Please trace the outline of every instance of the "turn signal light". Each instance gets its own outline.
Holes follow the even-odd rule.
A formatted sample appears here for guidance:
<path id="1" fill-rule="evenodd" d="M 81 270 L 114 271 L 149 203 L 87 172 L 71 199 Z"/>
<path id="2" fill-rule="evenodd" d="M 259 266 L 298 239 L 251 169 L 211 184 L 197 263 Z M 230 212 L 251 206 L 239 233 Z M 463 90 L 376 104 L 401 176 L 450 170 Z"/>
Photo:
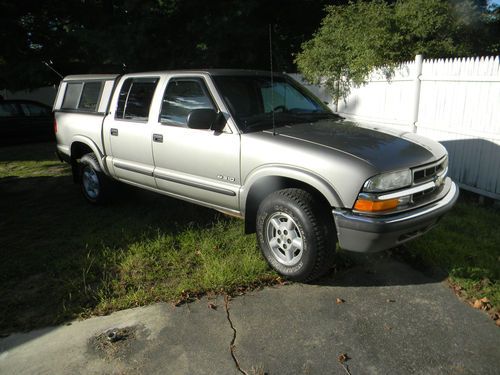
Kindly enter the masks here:
<path id="1" fill-rule="evenodd" d="M 393 199 L 378 201 L 374 201 L 363 199 L 358 199 L 355 204 L 354 207 L 355 210 L 369 212 L 375 212 L 384 211 L 396 208 L 399 205 L 400 201 L 399 199 Z"/>
<path id="2" fill-rule="evenodd" d="M 54 119 L 54 125 L 53 123 L 54 129 L 54 133 L 57 134 L 57 132 L 58 128 L 56 119 Z"/>

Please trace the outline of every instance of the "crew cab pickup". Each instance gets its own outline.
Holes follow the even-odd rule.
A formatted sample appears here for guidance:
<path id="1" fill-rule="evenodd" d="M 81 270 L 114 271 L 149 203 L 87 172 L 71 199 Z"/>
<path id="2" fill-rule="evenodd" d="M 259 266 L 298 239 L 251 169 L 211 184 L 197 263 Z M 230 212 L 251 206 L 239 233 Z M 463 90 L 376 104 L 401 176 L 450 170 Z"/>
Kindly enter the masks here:
<path id="1" fill-rule="evenodd" d="M 379 129 L 347 121 L 331 111 L 326 105 L 287 75 L 258 71 L 232 70 L 206 70 L 202 71 L 171 71 L 116 75 L 69 75 L 62 80 L 54 106 L 57 151 L 61 159 L 71 164 L 75 182 L 79 182 L 84 196 L 90 203 L 102 203 L 109 194 L 107 182 L 112 179 L 205 206 L 245 219 L 245 232 L 256 233 L 263 256 L 276 271 L 293 280 L 308 281 L 318 277 L 328 270 L 333 260 L 337 241 L 344 250 L 367 252 L 384 250 L 418 237 L 433 227 L 458 199 L 458 188 L 447 175 L 448 159 L 446 149 L 438 143 L 411 133 Z"/>

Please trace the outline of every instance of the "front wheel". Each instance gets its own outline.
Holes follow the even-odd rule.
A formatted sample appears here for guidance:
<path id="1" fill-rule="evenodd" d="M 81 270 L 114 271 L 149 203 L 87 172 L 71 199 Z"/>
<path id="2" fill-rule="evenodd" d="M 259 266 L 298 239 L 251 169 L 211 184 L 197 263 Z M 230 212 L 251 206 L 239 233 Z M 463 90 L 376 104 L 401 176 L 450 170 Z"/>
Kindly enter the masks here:
<path id="1" fill-rule="evenodd" d="M 96 156 L 92 153 L 88 153 L 81 158 L 79 162 L 80 179 L 81 185 L 81 190 L 86 200 L 94 204 L 100 204 L 105 202 L 107 195 L 108 186 L 105 175 L 102 172 Z"/>
<path id="2" fill-rule="evenodd" d="M 312 281 L 326 273 L 333 264 L 336 239 L 333 223 L 333 218 L 329 218 L 327 210 L 319 204 L 309 192 L 298 189 L 284 189 L 272 193 L 261 203 L 257 215 L 257 237 L 262 253 L 270 265 L 280 274 L 292 280 L 304 282 Z"/>

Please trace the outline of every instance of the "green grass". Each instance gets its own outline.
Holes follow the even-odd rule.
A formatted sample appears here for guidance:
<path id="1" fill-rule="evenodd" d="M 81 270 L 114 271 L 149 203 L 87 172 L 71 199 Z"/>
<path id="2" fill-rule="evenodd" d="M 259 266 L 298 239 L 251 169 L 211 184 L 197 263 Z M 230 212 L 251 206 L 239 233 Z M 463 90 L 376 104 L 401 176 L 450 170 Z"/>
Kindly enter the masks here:
<path id="1" fill-rule="evenodd" d="M 496 207 L 487 207 L 478 205 L 470 194 L 462 192 L 462 197 L 453 210 L 430 232 L 417 240 L 407 244 L 412 260 L 417 261 L 425 266 L 435 266 L 449 274 L 449 280 L 460 289 L 465 297 L 473 300 L 487 297 L 496 310 L 500 310 L 500 232 L 497 227 L 500 222 L 500 210 Z"/>
<path id="2" fill-rule="evenodd" d="M 55 146 L 50 144 L 0 148 L 0 255 L 0 333 L 57 323 L 69 318 L 99 314 L 158 301 L 180 302 L 207 292 L 228 292 L 275 281 L 277 277 L 269 268 L 260 254 L 253 235 L 243 235 L 243 221 L 227 217 L 214 211 L 123 185 L 116 186 L 115 200 L 105 207 L 96 207 L 84 202 L 77 185 L 73 184 L 69 168 L 57 160 L 53 153 Z"/>

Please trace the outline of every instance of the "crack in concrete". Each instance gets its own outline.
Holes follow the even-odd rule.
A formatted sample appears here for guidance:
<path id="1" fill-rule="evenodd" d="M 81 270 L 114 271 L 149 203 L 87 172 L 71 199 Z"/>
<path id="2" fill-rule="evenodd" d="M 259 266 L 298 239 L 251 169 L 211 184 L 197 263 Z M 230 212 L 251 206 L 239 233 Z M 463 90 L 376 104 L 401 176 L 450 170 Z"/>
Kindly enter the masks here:
<path id="1" fill-rule="evenodd" d="M 224 303 L 226 314 L 227 319 L 233 332 L 233 336 L 229 346 L 231 355 L 234 362 L 239 372 L 245 375 L 250 375 L 243 369 L 242 369 L 236 356 L 235 351 L 235 347 L 234 343 L 235 343 L 237 332 L 234 326 L 230 316 L 229 307 L 229 297 L 226 293 L 224 296 Z"/>

